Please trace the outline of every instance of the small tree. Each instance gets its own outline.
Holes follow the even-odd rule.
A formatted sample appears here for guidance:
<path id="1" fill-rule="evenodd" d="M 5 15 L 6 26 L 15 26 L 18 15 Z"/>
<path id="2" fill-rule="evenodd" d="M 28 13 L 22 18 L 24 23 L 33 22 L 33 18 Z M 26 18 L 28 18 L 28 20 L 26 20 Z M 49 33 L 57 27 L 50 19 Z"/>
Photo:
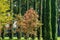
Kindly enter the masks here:
<path id="1" fill-rule="evenodd" d="M 32 34 L 36 36 L 36 33 L 35 28 L 37 31 L 37 28 L 42 26 L 42 24 L 40 20 L 38 20 L 38 16 L 39 17 L 36 11 L 31 8 L 30 10 L 29 8 L 28 12 L 27 10 L 23 17 L 21 21 L 21 16 L 20 19 L 17 23 L 22 29 L 22 33 L 23 32 L 27 34 L 31 34 L 32 36 Z"/>

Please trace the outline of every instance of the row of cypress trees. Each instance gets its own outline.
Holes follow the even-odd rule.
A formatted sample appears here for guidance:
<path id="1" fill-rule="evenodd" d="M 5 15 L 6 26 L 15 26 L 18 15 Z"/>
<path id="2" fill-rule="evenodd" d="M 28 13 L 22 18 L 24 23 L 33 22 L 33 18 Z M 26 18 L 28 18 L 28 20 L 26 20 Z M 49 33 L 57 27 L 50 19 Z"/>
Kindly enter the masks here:
<path id="1" fill-rule="evenodd" d="M 43 14 L 42 19 L 44 21 L 42 21 L 44 25 L 43 25 L 42 29 L 43 31 L 42 32 L 43 36 L 43 40 L 57 40 L 57 27 L 58 29 L 57 22 L 57 0 L 43 0 L 43 11 L 42 16 Z"/>

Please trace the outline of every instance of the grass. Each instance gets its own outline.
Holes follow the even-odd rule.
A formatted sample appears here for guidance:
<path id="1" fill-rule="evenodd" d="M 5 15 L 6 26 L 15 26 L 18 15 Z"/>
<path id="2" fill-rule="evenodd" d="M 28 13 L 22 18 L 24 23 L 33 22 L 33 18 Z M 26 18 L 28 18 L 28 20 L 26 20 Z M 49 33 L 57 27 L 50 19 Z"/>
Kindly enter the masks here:
<path id="1" fill-rule="evenodd" d="M 56 38 L 59 40 L 60 40 L 60 37 Z"/>
<path id="2" fill-rule="evenodd" d="M 5 37 L 4 40 L 9 40 L 9 37 Z M 14 36 L 12 40 L 17 40 L 16 36 L 15 38 Z M 23 36 L 20 40 L 25 40 Z M 57 40 L 60 40 L 60 37 L 58 37 Z M 28 38 L 28 40 L 33 40 L 30 38 Z M 38 40 L 36 37 L 35 40 Z"/>

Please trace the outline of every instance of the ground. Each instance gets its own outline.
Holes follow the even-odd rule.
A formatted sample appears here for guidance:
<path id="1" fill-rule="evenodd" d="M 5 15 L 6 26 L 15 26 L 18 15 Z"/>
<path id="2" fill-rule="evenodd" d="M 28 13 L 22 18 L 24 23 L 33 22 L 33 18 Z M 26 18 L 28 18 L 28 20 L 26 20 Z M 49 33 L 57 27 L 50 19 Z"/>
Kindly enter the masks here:
<path id="1" fill-rule="evenodd" d="M 7 38 L 6 36 L 4 40 L 9 40 L 8 36 Z M 11 40 L 17 40 L 17 38 L 15 37 Z M 22 36 L 21 40 L 25 40 Z M 56 38 L 59 40 L 60 40 L 60 37 Z M 38 40 L 36 37 L 35 40 Z M 31 38 L 28 39 L 31 40 Z"/>
<path id="2" fill-rule="evenodd" d="M 58 37 L 58 40 L 60 40 L 60 37 Z"/>

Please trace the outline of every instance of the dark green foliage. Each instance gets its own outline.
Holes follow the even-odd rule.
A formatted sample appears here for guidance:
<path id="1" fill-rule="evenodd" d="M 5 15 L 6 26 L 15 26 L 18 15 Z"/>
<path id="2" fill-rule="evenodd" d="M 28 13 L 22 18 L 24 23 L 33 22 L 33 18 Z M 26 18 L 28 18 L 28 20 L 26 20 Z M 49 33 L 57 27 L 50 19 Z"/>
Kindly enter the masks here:
<path id="1" fill-rule="evenodd" d="M 43 24 L 44 24 L 42 28 L 43 40 L 52 40 L 52 37 L 51 32 L 52 34 L 51 27 L 51 18 L 50 20 L 51 16 L 51 11 L 50 6 L 51 8 L 50 1 L 49 0 L 47 1 L 48 0 L 43 0 L 43 12 L 42 16 L 43 14 L 42 19 Z"/>
<path id="2" fill-rule="evenodd" d="M 43 13 L 42 20 L 44 21 L 42 21 L 44 25 L 43 25 L 42 29 L 44 30 L 42 30 L 43 40 L 57 40 L 57 9 L 56 11 L 57 7 L 57 3 L 56 5 L 57 0 L 43 0 Z"/>
<path id="3" fill-rule="evenodd" d="M 57 5 L 56 4 L 57 0 L 51 0 L 51 19 L 52 31 L 52 36 L 53 40 L 57 40 L 57 11 L 56 8 L 57 10 Z"/>
<path id="4" fill-rule="evenodd" d="M 42 34 L 43 40 L 47 39 L 46 38 L 46 32 L 45 21 L 47 20 L 45 20 L 46 8 L 45 10 L 46 6 L 46 2 L 47 1 L 43 0 L 43 8 L 42 19 L 43 24 L 42 29 Z"/>
<path id="5" fill-rule="evenodd" d="M 49 0 L 48 1 L 46 0 L 46 11 L 45 18 L 46 30 L 46 40 L 52 40 L 52 33 L 51 28 L 52 30 L 51 25 L 51 8 L 50 10 L 51 4 L 50 5 L 51 1 Z"/>

